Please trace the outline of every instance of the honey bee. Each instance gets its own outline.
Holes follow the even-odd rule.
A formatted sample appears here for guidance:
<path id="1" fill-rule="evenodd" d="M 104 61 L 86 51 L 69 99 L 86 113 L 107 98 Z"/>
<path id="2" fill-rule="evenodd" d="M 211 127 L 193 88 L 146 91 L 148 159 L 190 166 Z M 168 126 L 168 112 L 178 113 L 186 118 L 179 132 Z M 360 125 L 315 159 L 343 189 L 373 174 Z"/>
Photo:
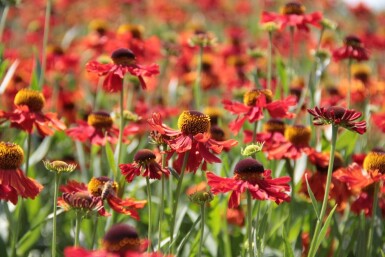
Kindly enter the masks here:
<path id="1" fill-rule="evenodd" d="M 107 199 L 109 195 L 114 193 L 113 186 L 113 181 L 106 181 L 108 182 L 104 183 L 101 194 L 101 199 L 103 200 Z"/>

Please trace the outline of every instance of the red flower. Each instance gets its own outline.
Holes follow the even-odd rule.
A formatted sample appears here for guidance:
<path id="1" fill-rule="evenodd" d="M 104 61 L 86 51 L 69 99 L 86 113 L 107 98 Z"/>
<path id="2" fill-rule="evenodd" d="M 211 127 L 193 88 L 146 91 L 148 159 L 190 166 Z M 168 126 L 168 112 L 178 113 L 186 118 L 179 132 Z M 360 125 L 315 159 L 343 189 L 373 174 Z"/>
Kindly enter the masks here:
<path id="1" fill-rule="evenodd" d="M 171 147 L 171 154 L 175 152 L 179 155 L 176 161 L 176 167 L 178 171 L 181 166 L 186 152 L 189 151 L 189 155 L 186 170 L 188 171 L 195 172 L 199 167 L 203 161 L 210 163 L 216 162 L 217 163 L 221 162 L 221 160 L 213 154 L 220 154 L 224 148 L 229 148 L 237 144 L 236 140 L 217 141 L 211 138 L 211 134 L 209 133 L 210 127 L 210 120 L 209 116 L 197 111 L 185 111 L 179 116 L 178 125 L 180 131 L 172 129 L 163 124 L 160 115 L 156 113 L 154 113 L 152 118 L 148 120 L 150 126 L 164 137 L 164 141 Z M 202 168 L 205 169 L 204 165 Z"/>
<path id="2" fill-rule="evenodd" d="M 263 118 L 263 109 L 266 108 L 272 118 L 293 118 L 294 114 L 288 112 L 289 107 L 296 104 L 295 98 L 291 96 L 283 100 L 272 101 L 272 92 L 269 90 L 259 90 L 253 89 L 253 90 L 246 92 L 243 99 L 244 103 L 234 102 L 227 100 L 223 100 L 224 108 L 234 114 L 238 114 L 236 120 L 230 123 L 230 128 L 234 133 L 238 133 L 247 119 L 251 123 L 252 123 Z"/>
<path id="3" fill-rule="evenodd" d="M 334 60 L 339 61 L 345 59 L 353 59 L 359 61 L 364 61 L 369 59 L 369 55 L 368 51 L 363 45 L 362 41 L 357 36 L 351 35 L 346 37 L 345 36 L 344 44 L 345 45 L 333 51 L 332 55 L 333 55 Z"/>
<path id="4" fill-rule="evenodd" d="M 109 213 L 106 212 L 103 205 L 103 201 L 106 200 L 109 206 L 116 212 L 131 216 L 139 221 L 139 216 L 136 210 L 143 208 L 147 201 L 137 201 L 133 199 L 129 198 L 125 199 L 120 199 L 117 195 L 118 186 L 116 182 L 112 180 L 107 177 L 99 177 L 97 178 L 92 178 L 88 185 L 74 181 L 69 181 L 66 186 L 61 186 L 60 190 L 65 193 L 81 192 L 88 195 L 92 200 L 94 197 L 98 197 L 101 208 L 98 209 L 99 214 L 103 216 L 109 216 Z"/>
<path id="5" fill-rule="evenodd" d="M 73 128 L 67 129 L 66 132 L 72 139 L 84 142 L 88 140 L 95 145 L 105 145 L 107 141 L 110 143 L 114 144 L 118 141 L 119 130 L 113 126 L 113 121 L 109 114 L 105 112 L 92 112 L 88 117 L 87 123 L 83 121 L 78 121 L 78 126 Z"/>
<path id="6" fill-rule="evenodd" d="M 309 14 L 305 14 L 305 8 L 302 4 L 295 2 L 289 2 L 283 7 L 281 13 L 283 14 L 272 13 L 264 11 L 262 14 L 262 18 L 261 23 L 273 22 L 277 22 L 281 29 L 283 29 L 288 26 L 293 27 L 297 27 L 297 29 L 302 30 L 309 31 L 308 25 L 312 25 L 317 27 L 321 26 L 319 24 L 322 18 L 322 14 L 320 12 L 316 12 Z"/>
<path id="7" fill-rule="evenodd" d="M 229 202 L 229 208 L 235 208 L 239 206 L 241 194 L 248 189 L 254 199 L 261 200 L 271 200 L 279 204 L 285 201 L 289 202 L 291 197 L 287 194 L 290 189 L 288 183 L 290 180 L 289 176 L 273 179 L 271 176 L 271 170 L 265 170 L 263 166 L 257 161 L 251 158 L 249 158 L 239 161 L 235 167 L 234 173 L 235 173 L 233 178 L 223 178 L 218 176 L 211 172 L 207 172 L 208 183 L 211 187 L 211 191 L 215 194 L 221 193 L 232 192 Z"/>
<path id="8" fill-rule="evenodd" d="M 99 76 L 105 76 L 103 87 L 105 91 L 112 92 L 118 92 L 122 90 L 123 83 L 123 79 L 126 73 L 129 73 L 134 76 L 137 76 L 143 89 L 146 89 L 146 84 L 142 76 L 148 77 L 159 74 L 159 69 L 158 65 L 154 64 L 147 66 L 137 64 L 135 54 L 128 49 L 121 48 L 112 52 L 111 58 L 114 62 L 111 64 L 101 64 L 95 61 L 92 61 L 86 64 L 87 71 L 91 72 L 95 72 L 99 74 Z"/>
<path id="9" fill-rule="evenodd" d="M 164 169 L 157 163 L 156 159 L 156 155 L 150 150 L 146 149 L 142 149 L 137 152 L 134 157 L 134 164 L 120 164 L 119 166 L 123 175 L 125 176 L 127 182 L 131 182 L 135 176 L 139 176 L 141 174 L 141 170 L 144 169 L 143 177 L 148 177 L 151 179 L 161 179 L 162 174 L 168 177 L 169 173 L 168 170 Z"/>
<path id="10" fill-rule="evenodd" d="M 322 125 L 331 124 L 343 127 L 349 130 L 354 131 L 360 134 L 366 133 L 366 121 L 356 122 L 353 121 L 361 117 L 361 113 L 351 109 L 346 109 L 342 107 L 333 106 L 326 109 L 326 108 L 322 107 L 320 108 L 316 107 L 313 109 L 308 109 L 309 113 L 314 116 L 313 121 L 313 125 Z"/>
<path id="11" fill-rule="evenodd" d="M 26 131 L 30 134 L 32 133 L 34 125 L 41 136 L 53 135 L 54 129 L 59 130 L 63 130 L 66 128 L 64 124 L 57 119 L 57 115 L 54 113 L 48 113 L 44 114 L 41 110 L 43 109 L 45 102 L 44 96 L 39 92 L 34 90 L 28 89 L 21 89 L 16 95 L 14 99 L 14 104 L 16 105 L 16 109 L 12 112 L 8 112 L 0 111 L 0 124 L 8 120 L 10 121 L 12 127 L 14 127 Z"/>
<path id="12" fill-rule="evenodd" d="M 23 172 L 23 171 L 18 168 L 23 163 L 24 153 L 20 146 L 15 144 L 11 143 L 0 142 L 0 199 L 7 201 L 11 201 L 15 206 L 18 201 L 18 196 L 25 198 L 29 198 L 34 199 L 40 192 L 44 187 L 39 183 L 33 179 L 26 177 Z"/>
<path id="13" fill-rule="evenodd" d="M 381 113 L 379 114 L 374 114 L 372 115 L 372 119 L 374 123 L 381 131 L 381 132 L 385 133 L 385 113 Z"/>

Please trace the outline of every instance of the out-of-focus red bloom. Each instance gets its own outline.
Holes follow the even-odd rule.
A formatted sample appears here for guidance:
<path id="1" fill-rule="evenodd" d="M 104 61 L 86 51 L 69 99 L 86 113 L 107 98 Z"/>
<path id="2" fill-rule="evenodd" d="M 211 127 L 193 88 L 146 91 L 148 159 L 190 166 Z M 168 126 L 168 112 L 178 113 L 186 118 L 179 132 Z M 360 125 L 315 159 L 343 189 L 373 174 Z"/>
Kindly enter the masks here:
<path id="1" fill-rule="evenodd" d="M 301 157 L 302 153 L 308 154 L 312 152 L 311 148 L 309 144 L 311 136 L 311 128 L 300 125 L 296 125 L 292 126 L 286 126 L 284 137 L 285 141 L 284 142 L 278 133 L 275 138 L 276 142 L 280 142 L 280 144 L 275 144 L 271 147 L 269 149 L 265 149 L 268 155 L 268 159 L 277 159 L 277 160 L 285 158 L 292 159 L 297 159 Z"/>
<path id="2" fill-rule="evenodd" d="M 368 50 L 364 47 L 362 42 L 361 39 L 356 36 L 352 35 L 345 37 L 344 44 L 345 45 L 333 51 L 332 55 L 333 55 L 334 60 L 339 61 L 344 59 L 348 59 L 360 61 L 364 61 L 369 59 L 369 55 Z"/>
<path id="3" fill-rule="evenodd" d="M 223 100 L 224 108 L 232 113 L 237 114 L 238 116 L 235 121 L 230 123 L 230 128 L 234 133 L 238 133 L 241 128 L 246 120 L 252 123 L 263 118 L 263 109 L 266 108 L 272 118 L 293 118 L 294 114 L 289 112 L 288 110 L 290 106 L 294 106 L 296 103 L 295 98 L 291 96 L 283 100 L 272 101 L 273 95 L 271 91 L 266 89 L 260 90 L 253 89 L 253 90 L 246 92 L 244 95 L 243 103 L 237 102 L 233 102 L 229 100 Z"/>
<path id="4" fill-rule="evenodd" d="M 282 120 L 278 119 L 271 119 L 264 123 L 263 125 L 263 129 L 264 131 L 256 134 L 256 141 L 259 142 L 264 142 L 263 151 L 268 151 L 277 147 L 278 147 L 284 143 L 288 142 L 287 141 L 284 136 L 284 133 L 286 129 L 286 125 Z M 248 143 L 252 142 L 252 138 L 253 132 L 250 130 L 244 130 L 244 143 Z"/>
<path id="5" fill-rule="evenodd" d="M 322 17 L 321 12 L 316 12 L 309 14 L 305 14 L 305 6 L 297 2 L 290 2 L 283 6 L 280 14 L 263 11 L 262 16 L 261 23 L 272 22 L 277 22 L 282 30 L 283 29 L 288 26 L 295 27 L 300 30 L 309 31 L 308 25 L 312 25 L 318 27 L 320 26 L 319 22 L 321 21 Z"/>
<path id="6" fill-rule="evenodd" d="M 186 169 L 188 171 L 195 172 L 199 167 L 203 161 L 210 163 L 216 162 L 218 163 L 222 161 L 215 155 L 221 153 L 224 148 L 230 148 L 237 144 L 237 141 L 231 139 L 224 141 L 217 141 L 211 138 L 210 131 L 210 120 L 209 116 L 197 111 L 185 111 L 179 116 L 178 123 L 179 131 L 170 128 L 162 123 L 161 115 L 154 113 L 152 118 L 148 120 L 149 123 L 152 129 L 163 135 L 165 142 L 170 146 L 171 152 L 175 152 L 179 155 L 176 161 L 176 167 L 178 171 L 181 166 L 186 152 L 190 152 L 189 153 Z M 205 169 L 204 165 L 202 168 Z"/>
<path id="7" fill-rule="evenodd" d="M 275 201 L 278 205 L 284 201 L 289 202 L 291 197 L 287 194 L 290 189 L 289 182 L 291 178 L 287 176 L 274 179 L 271 176 L 271 170 L 265 170 L 263 166 L 257 161 L 251 158 L 247 158 L 238 162 L 234 170 L 234 177 L 230 178 L 223 178 L 218 176 L 211 172 L 207 172 L 208 183 L 211 188 L 211 191 L 215 194 L 233 191 L 229 200 L 229 208 L 237 208 L 240 204 L 241 194 L 247 190 L 248 190 L 253 198 L 259 200 L 270 200 Z"/>
<path id="8" fill-rule="evenodd" d="M 43 95 L 39 92 L 34 90 L 28 89 L 21 89 L 16 95 L 14 99 L 14 104 L 16 105 L 16 109 L 12 112 L 8 112 L 0 111 L 0 123 L 10 120 L 11 126 L 25 131 L 31 134 L 35 126 L 40 135 L 44 137 L 45 136 L 54 134 L 54 129 L 59 130 L 64 130 L 66 127 L 62 122 L 58 120 L 56 113 L 48 113 L 44 114 L 42 111 L 45 103 L 45 99 Z"/>
<path id="9" fill-rule="evenodd" d="M 381 132 L 385 133 L 385 113 L 379 113 L 375 114 L 372 114 L 372 119 L 374 123 L 381 131 Z"/>
<path id="10" fill-rule="evenodd" d="M 356 122 L 353 121 L 361 117 L 361 113 L 354 110 L 336 106 L 333 106 L 328 108 L 320 107 L 322 108 L 316 107 L 313 109 L 308 109 L 309 113 L 314 116 L 313 120 L 313 124 L 317 126 L 318 125 L 323 125 L 332 124 L 336 126 L 340 126 L 352 131 L 354 131 L 360 134 L 364 134 L 366 131 L 366 121 Z"/>
<path id="11" fill-rule="evenodd" d="M 76 181 L 68 181 L 67 185 L 61 186 L 60 190 L 65 193 L 81 192 L 85 194 L 89 194 L 90 197 L 99 197 L 99 202 L 101 203 L 101 207 L 98 211 L 100 215 L 105 216 L 109 216 L 110 214 L 106 212 L 103 206 L 103 201 L 106 200 L 109 206 L 116 212 L 131 216 L 135 219 L 139 220 L 139 216 L 136 210 L 143 208 L 146 203 L 146 200 L 138 201 L 130 198 L 124 199 L 120 199 L 117 195 L 118 186 L 116 182 L 112 180 L 107 177 L 99 177 L 97 178 L 92 178 L 87 187 L 84 183 L 80 183 Z"/>
<path id="12" fill-rule="evenodd" d="M 156 160 L 156 156 L 153 151 L 146 149 L 142 149 L 137 152 L 134 157 L 134 163 L 130 164 L 120 164 L 121 173 L 125 176 L 127 182 L 131 182 L 135 177 L 140 175 L 142 168 L 144 171 L 142 175 L 144 177 L 148 177 L 151 179 L 161 179 L 162 175 L 168 176 L 169 174 L 168 170 L 162 168 Z"/>
<path id="13" fill-rule="evenodd" d="M 0 142 L 0 200 L 11 201 L 15 206 L 18 201 L 18 196 L 25 198 L 29 198 L 34 199 L 40 192 L 44 187 L 39 183 L 33 179 L 26 177 L 23 172 L 19 168 L 23 161 L 24 153 L 20 146 L 16 144 L 10 143 Z"/>
<path id="14" fill-rule="evenodd" d="M 109 114 L 105 112 L 100 111 L 89 114 L 87 122 L 82 121 L 78 121 L 78 126 L 66 130 L 67 135 L 73 139 L 79 141 L 84 142 L 88 140 L 93 144 L 98 145 L 105 145 L 107 141 L 110 143 L 114 144 L 118 141 L 119 130 L 113 126 L 113 121 Z"/>
<path id="15" fill-rule="evenodd" d="M 228 223 L 236 226 L 243 227 L 245 223 L 245 215 L 243 210 L 239 207 L 237 208 L 228 208 L 226 214 L 226 218 Z"/>
<path id="16" fill-rule="evenodd" d="M 106 64 L 102 64 L 95 61 L 92 61 L 86 64 L 87 71 L 91 72 L 95 72 L 99 74 L 99 76 L 105 76 L 103 86 L 103 90 L 110 92 L 118 92 L 122 90 L 123 82 L 124 77 L 127 72 L 134 76 L 138 77 L 138 78 L 143 89 L 146 89 L 146 84 L 143 77 L 148 77 L 159 74 L 159 68 L 157 64 L 152 64 L 148 66 L 136 64 L 136 56 L 131 50 L 123 48 L 114 51 L 111 56 L 113 63 Z"/>

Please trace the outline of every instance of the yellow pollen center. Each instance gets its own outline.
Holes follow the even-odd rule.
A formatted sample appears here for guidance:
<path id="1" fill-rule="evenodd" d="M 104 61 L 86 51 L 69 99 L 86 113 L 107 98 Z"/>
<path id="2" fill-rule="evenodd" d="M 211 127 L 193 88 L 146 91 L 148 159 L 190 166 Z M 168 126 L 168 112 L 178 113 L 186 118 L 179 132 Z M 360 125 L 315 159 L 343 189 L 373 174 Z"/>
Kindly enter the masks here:
<path id="1" fill-rule="evenodd" d="M 104 186 L 106 183 L 112 181 L 107 177 L 99 177 L 97 178 L 92 178 L 88 184 L 88 190 L 90 194 L 97 197 L 102 195 L 103 190 L 105 190 Z M 112 184 L 111 189 L 116 193 L 118 189 L 118 184 L 114 181 Z"/>
<path id="2" fill-rule="evenodd" d="M 281 13 L 287 15 L 295 14 L 297 15 L 301 15 L 305 13 L 306 9 L 302 4 L 294 2 L 290 2 L 292 3 L 287 3 L 282 9 Z"/>
<path id="3" fill-rule="evenodd" d="M 0 142 L 0 169 L 10 170 L 15 169 L 16 169 L 22 164 L 24 157 L 24 153 L 21 147 L 16 144 L 10 143 Z"/>
<path id="4" fill-rule="evenodd" d="M 253 90 L 246 92 L 244 95 L 243 101 L 245 105 L 250 106 L 255 106 L 256 103 L 258 98 L 261 94 L 265 95 L 266 99 L 266 102 L 271 102 L 272 100 L 273 95 L 271 91 L 267 89 L 259 90 L 261 89 L 253 89 Z"/>
<path id="5" fill-rule="evenodd" d="M 285 138 L 294 145 L 297 146 L 301 146 L 308 145 L 311 137 L 311 129 L 308 127 L 303 126 L 299 125 L 293 125 L 295 126 L 290 126 L 286 128 L 285 133 Z"/>
<path id="6" fill-rule="evenodd" d="M 378 170 L 380 173 L 385 174 L 385 155 L 384 153 L 376 152 L 369 152 L 365 158 L 364 161 L 363 165 L 364 169 L 368 171 L 370 170 L 375 171 L 373 170 Z"/>
<path id="7" fill-rule="evenodd" d="M 43 95 L 38 91 L 33 90 L 29 89 L 21 89 L 16 95 L 14 99 L 14 104 L 18 106 L 24 105 L 28 106 L 29 109 L 34 112 L 38 112 L 41 111 L 44 106 L 45 102 L 45 99 Z"/>
<path id="8" fill-rule="evenodd" d="M 105 129 L 111 128 L 113 123 L 113 121 L 109 114 L 108 113 L 100 112 L 94 112 L 96 113 L 91 113 L 88 117 L 88 121 L 87 119 L 88 124 L 96 128 Z"/>
<path id="9" fill-rule="evenodd" d="M 199 112 L 195 111 L 185 111 L 179 116 L 178 123 L 178 127 L 183 133 L 188 134 L 195 135 L 199 133 L 204 133 L 209 132 L 210 128 L 210 118 L 209 116 Z"/>

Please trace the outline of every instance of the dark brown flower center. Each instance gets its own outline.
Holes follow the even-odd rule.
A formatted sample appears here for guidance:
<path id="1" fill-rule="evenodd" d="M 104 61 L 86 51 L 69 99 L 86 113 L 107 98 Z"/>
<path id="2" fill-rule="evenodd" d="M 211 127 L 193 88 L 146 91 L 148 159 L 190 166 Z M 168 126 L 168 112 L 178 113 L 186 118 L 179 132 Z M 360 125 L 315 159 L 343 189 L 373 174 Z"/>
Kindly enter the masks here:
<path id="1" fill-rule="evenodd" d="M 141 149 L 135 154 L 134 159 L 135 162 L 138 163 L 143 164 L 141 163 L 146 163 L 150 161 L 152 161 L 156 159 L 156 155 L 151 150 L 147 149 Z"/>
<path id="2" fill-rule="evenodd" d="M 303 146 L 308 145 L 311 137 L 311 128 L 300 125 L 295 125 L 293 126 L 288 126 L 285 131 L 285 138 L 294 145 L 297 146 Z"/>
<path id="3" fill-rule="evenodd" d="M 239 179 L 244 181 L 253 182 L 257 180 L 263 179 L 264 168 L 262 164 L 254 159 L 252 158 L 249 158 L 242 160 L 237 163 L 234 170 L 235 178 Z"/>
<path id="4" fill-rule="evenodd" d="M 12 170 L 16 169 L 22 164 L 24 157 L 24 153 L 22 149 L 19 145 L 13 143 L 5 142 L 0 142 L 0 169 L 8 170 Z"/>
<path id="5" fill-rule="evenodd" d="M 197 111 L 185 111 L 179 116 L 178 123 L 178 128 L 185 134 L 195 135 L 199 133 L 204 133 L 209 132 L 210 128 L 210 118 L 209 116 Z"/>
<path id="6" fill-rule="evenodd" d="M 140 240 L 138 234 L 134 228 L 128 225 L 124 224 L 119 224 L 112 226 L 109 230 L 105 235 L 102 241 L 102 248 L 109 252 L 114 253 L 121 254 L 119 255 L 124 256 L 125 252 L 130 251 L 139 251 L 140 247 Z"/>
<path id="7" fill-rule="evenodd" d="M 306 9 L 302 4 L 295 2 L 290 2 L 286 4 L 285 5 L 282 9 L 282 14 L 289 15 L 293 14 L 300 15 L 304 14 Z"/>
<path id="8" fill-rule="evenodd" d="M 63 193 L 62 197 L 65 202 L 73 208 L 88 209 L 94 209 L 97 205 L 100 199 L 99 197 L 94 197 L 90 195 L 86 192 L 72 192 L 70 193 Z"/>
<path id="9" fill-rule="evenodd" d="M 112 53 L 111 58 L 113 60 L 114 64 L 119 65 L 128 66 L 134 64 L 136 61 L 136 57 L 134 53 L 130 50 L 125 48 L 121 48 L 116 50 Z"/>
<path id="10" fill-rule="evenodd" d="M 363 165 L 364 169 L 368 171 L 371 170 L 371 171 L 378 170 L 380 173 L 385 174 L 385 153 L 381 152 L 369 152 L 365 158 L 364 161 Z"/>
<path id="11" fill-rule="evenodd" d="M 344 115 L 346 111 L 346 109 L 342 107 L 336 106 L 332 106 L 330 107 L 326 110 L 326 114 L 329 116 L 333 117 L 333 116 L 337 119 L 342 119 L 342 118 Z"/>
<path id="12" fill-rule="evenodd" d="M 253 90 L 246 92 L 244 95 L 243 101 L 245 105 L 250 106 L 255 106 L 259 97 L 261 94 L 265 95 L 266 99 L 266 103 L 267 101 L 268 103 L 272 101 L 273 95 L 271 91 L 267 89 L 259 90 L 261 89 L 253 89 Z"/>
<path id="13" fill-rule="evenodd" d="M 219 127 L 216 125 L 215 125 L 210 128 L 211 137 L 215 140 L 218 141 L 224 141 L 225 139 L 225 134 L 224 130 Z"/>
<path id="14" fill-rule="evenodd" d="M 33 90 L 29 89 L 21 89 L 16 95 L 14 99 L 14 104 L 18 106 L 27 105 L 30 110 L 34 112 L 38 112 L 41 111 L 44 106 L 45 102 L 45 98 L 44 98 L 43 94 L 38 91 Z"/>
<path id="15" fill-rule="evenodd" d="M 109 113 L 104 112 L 100 111 L 101 112 L 94 112 L 90 114 L 89 115 L 87 119 L 88 124 L 96 128 L 103 129 L 107 129 L 112 127 L 113 123 L 113 121 Z"/>
<path id="16" fill-rule="evenodd" d="M 350 36 L 346 36 L 344 40 L 345 45 L 355 47 L 362 47 L 362 42 L 359 37 L 352 35 L 348 35 Z"/>
<path id="17" fill-rule="evenodd" d="M 286 126 L 286 125 L 282 120 L 278 119 L 269 119 L 264 125 L 264 131 L 271 133 L 280 132 L 278 133 L 284 134 L 284 133 Z"/>

